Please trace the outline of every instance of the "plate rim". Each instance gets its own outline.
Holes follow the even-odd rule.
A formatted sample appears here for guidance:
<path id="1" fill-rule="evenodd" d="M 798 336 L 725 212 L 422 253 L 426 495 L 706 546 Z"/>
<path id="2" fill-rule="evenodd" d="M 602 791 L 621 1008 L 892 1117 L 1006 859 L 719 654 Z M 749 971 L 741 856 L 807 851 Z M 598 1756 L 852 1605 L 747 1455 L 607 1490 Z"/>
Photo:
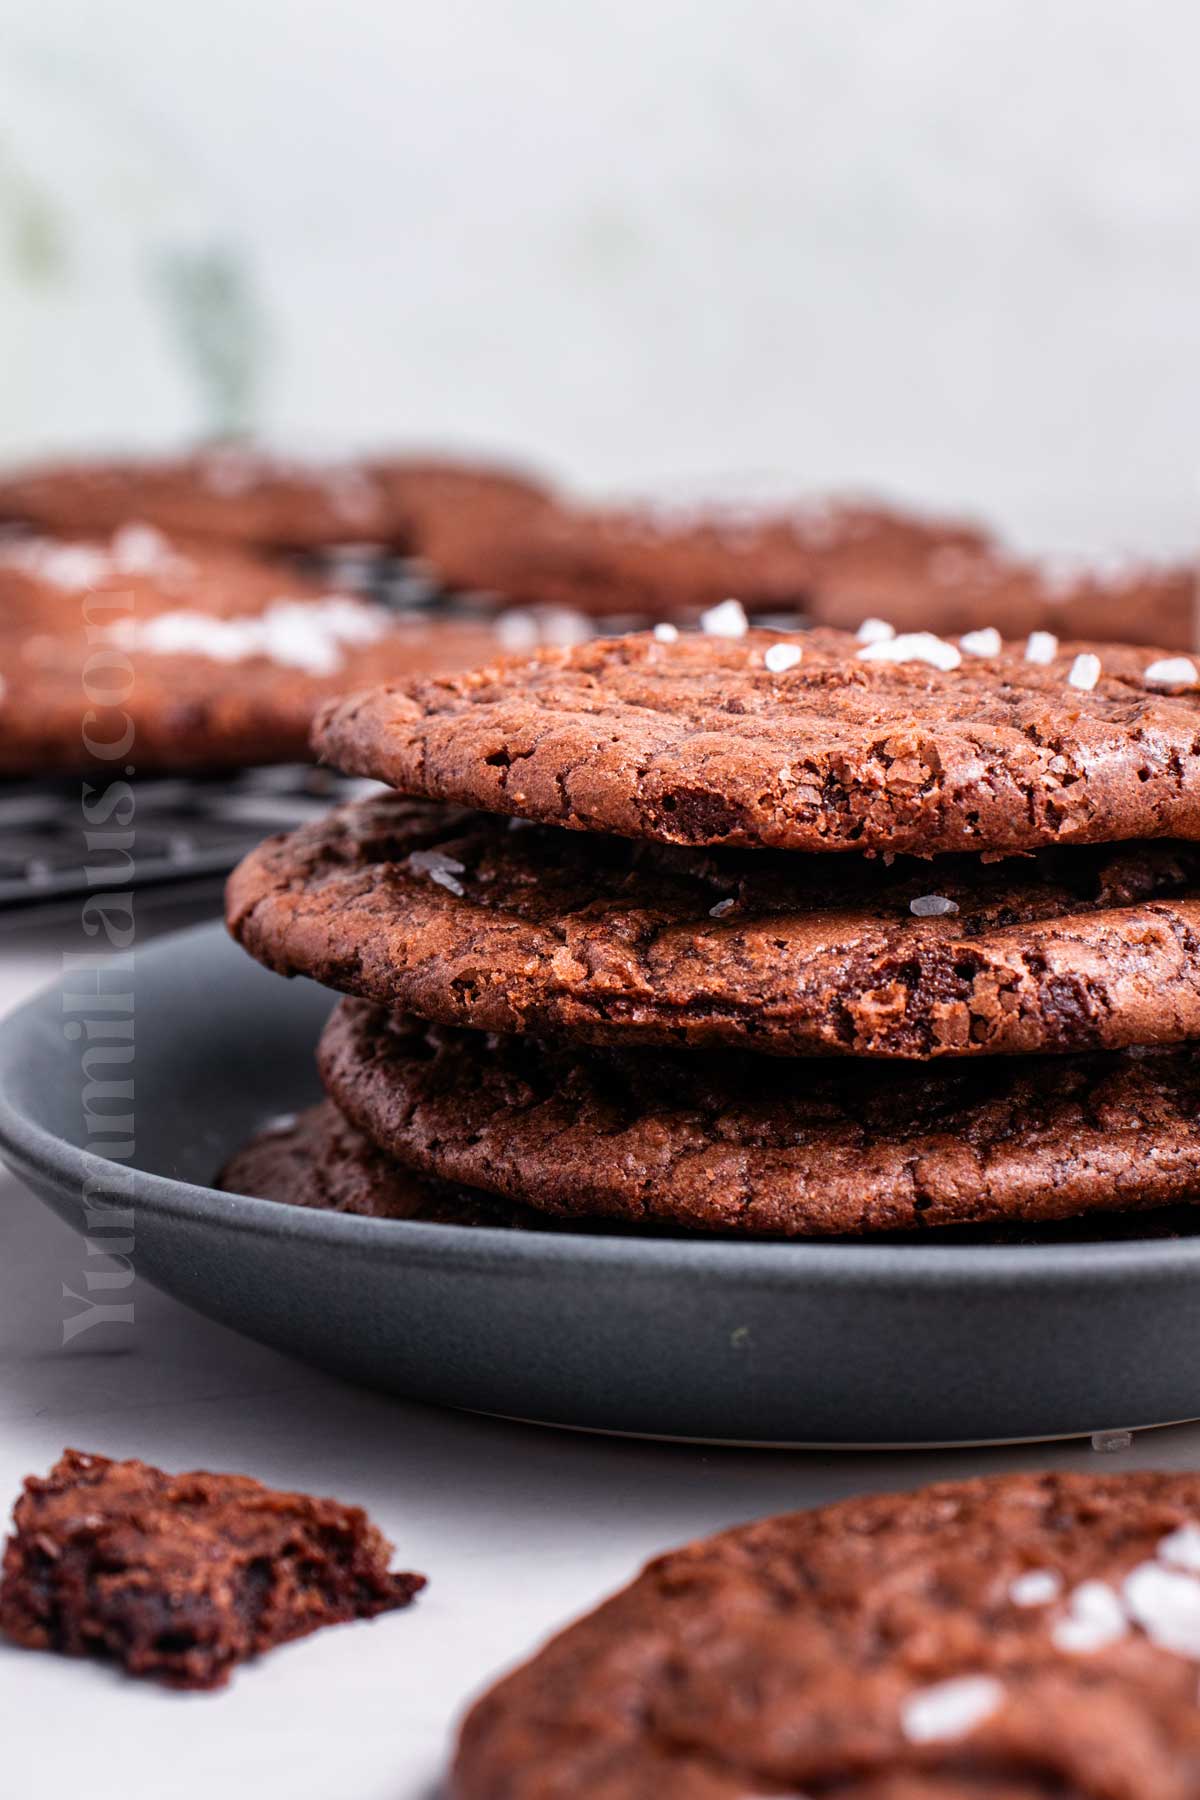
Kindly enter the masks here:
<path id="1" fill-rule="evenodd" d="M 300 1207 L 228 1192 L 121 1162 L 136 1176 L 135 1204 L 172 1222 L 209 1223 L 259 1236 L 331 1242 L 342 1251 L 375 1257 L 385 1249 L 414 1265 L 477 1267 L 504 1262 L 522 1271 L 551 1262 L 558 1277 L 620 1267 L 631 1277 L 748 1278 L 765 1286 L 895 1287 L 900 1279 L 916 1292 L 952 1283 L 985 1291 L 1088 1280 L 1102 1285 L 1175 1280 L 1200 1270 L 1200 1237 L 1015 1245 L 970 1245 L 804 1240 L 732 1241 L 728 1238 L 524 1230 L 383 1219 Z M 66 977 L 59 976 L 0 1018 L 0 1158 L 21 1178 L 77 1189 L 111 1169 L 111 1160 L 59 1138 L 13 1101 L 7 1078 L 29 1040 L 62 1015 L 58 1002 Z M 164 968 L 186 966 L 180 951 L 193 945 L 236 948 L 219 919 L 163 934 L 137 953 L 139 979 L 153 982 Z"/>

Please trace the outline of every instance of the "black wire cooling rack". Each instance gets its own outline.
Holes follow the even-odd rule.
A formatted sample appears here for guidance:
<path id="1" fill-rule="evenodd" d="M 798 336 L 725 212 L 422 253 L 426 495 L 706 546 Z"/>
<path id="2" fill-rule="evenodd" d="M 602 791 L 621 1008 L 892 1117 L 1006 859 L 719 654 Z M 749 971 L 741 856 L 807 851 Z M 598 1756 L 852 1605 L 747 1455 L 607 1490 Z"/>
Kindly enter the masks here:
<path id="1" fill-rule="evenodd" d="M 129 867 L 123 870 L 120 885 L 136 889 L 223 875 L 253 846 L 272 833 L 294 827 L 325 812 L 335 802 L 371 788 L 373 784 L 351 782 L 320 768 L 289 765 L 208 777 L 141 779 L 135 784 Z M 0 908 L 28 907 L 92 891 L 102 857 L 88 851 L 79 779 L 70 781 L 25 781 L 0 784 Z M 113 885 L 106 866 L 105 885 Z"/>
<path id="2" fill-rule="evenodd" d="M 135 889 L 191 883 L 223 876 L 264 837 L 297 826 L 376 784 L 350 781 L 326 769 L 289 764 L 207 776 L 139 778 L 135 785 L 134 843 L 123 884 Z M 0 910 L 37 907 L 92 890 L 79 779 L 0 781 Z M 295 560 L 307 575 L 342 591 L 351 591 L 400 611 L 429 611 L 440 616 L 495 616 L 495 597 L 441 593 L 426 566 L 369 549 L 348 548 Z M 645 620 L 617 617 L 589 621 L 600 635 L 636 627 Z M 756 617 L 753 622 L 795 629 L 801 621 L 791 616 Z M 543 622 L 547 608 L 516 608 Z"/>
<path id="3" fill-rule="evenodd" d="M 134 785 L 133 842 L 121 884 L 136 890 L 188 885 L 224 876 L 262 838 L 303 823 L 374 784 L 350 781 L 328 770 L 297 764 L 187 777 L 139 778 Z M 97 856 L 88 851 L 80 778 L 0 780 L 0 911 L 37 908 L 94 890 Z M 349 549 L 303 560 L 305 572 L 332 587 L 354 591 L 398 609 L 446 609 L 426 571 L 411 562 L 363 550 Z"/>

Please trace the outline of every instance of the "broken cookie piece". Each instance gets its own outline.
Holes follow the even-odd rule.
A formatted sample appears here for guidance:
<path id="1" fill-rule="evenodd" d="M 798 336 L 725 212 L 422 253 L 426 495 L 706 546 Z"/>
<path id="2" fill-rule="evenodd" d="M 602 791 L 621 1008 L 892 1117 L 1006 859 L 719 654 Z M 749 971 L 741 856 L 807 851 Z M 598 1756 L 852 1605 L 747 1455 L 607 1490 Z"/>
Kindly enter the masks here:
<path id="1" fill-rule="evenodd" d="M 196 1472 L 173 1476 L 137 1460 L 119 1461 L 67 1449 L 47 1478 L 29 1477 L 14 1510 L 14 1531 L 5 1548 L 0 1596 L 0 1631 L 25 1647 L 116 1659 L 130 1674 L 151 1676 L 179 1688 L 212 1689 L 225 1685 L 235 1664 L 326 1625 L 367 1618 L 407 1605 L 425 1584 L 423 1575 L 389 1572 L 391 1547 L 360 1507 L 271 1489 L 250 1477 Z"/>

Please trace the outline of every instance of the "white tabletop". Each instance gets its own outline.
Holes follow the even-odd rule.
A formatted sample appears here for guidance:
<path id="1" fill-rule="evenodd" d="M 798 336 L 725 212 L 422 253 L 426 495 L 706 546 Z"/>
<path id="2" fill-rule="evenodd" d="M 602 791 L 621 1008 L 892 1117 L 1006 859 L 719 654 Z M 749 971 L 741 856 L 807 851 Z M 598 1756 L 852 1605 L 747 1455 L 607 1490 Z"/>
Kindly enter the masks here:
<path id="1" fill-rule="evenodd" d="M 549 1633 L 624 1581 L 653 1552 L 745 1518 L 871 1490 L 972 1473 L 1040 1466 L 1095 1466 L 1089 1443 L 998 1450 L 877 1455 L 716 1450 L 542 1430 L 426 1408 L 356 1390 L 217 1327 L 137 1282 L 134 1325 L 88 1330 L 64 1348 L 62 1319 L 78 1309 L 62 1289 L 81 1286 L 81 1243 L 13 1179 L 0 1175 L 0 1507 L 16 1494 L 25 1473 L 45 1471 L 67 1444 L 113 1456 L 135 1455 L 167 1467 L 231 1470 L 365 1504 L 396 1546 L 401 1565 L 426 1572 L 431 1584 L 412 1609 L 371 1623 L 328 1630 L 241 1670 L 218 1696 L 178 1695 L 96 1665 L 0 1647 L 0 1728 L 9 1792 L 62 1797 L 262 1800 L 432 1800 L 464 1702 Z M 6 1008 L 56 972 L 60 951 L 51 925 L 0 925 L 0 1005 Z M 1141 1434 L 1110 1466 L 1198 1467 L 1200 1426 Z M 154 919 L 143 909 L 141 935 L 188 916 L 162 907 Z"/>

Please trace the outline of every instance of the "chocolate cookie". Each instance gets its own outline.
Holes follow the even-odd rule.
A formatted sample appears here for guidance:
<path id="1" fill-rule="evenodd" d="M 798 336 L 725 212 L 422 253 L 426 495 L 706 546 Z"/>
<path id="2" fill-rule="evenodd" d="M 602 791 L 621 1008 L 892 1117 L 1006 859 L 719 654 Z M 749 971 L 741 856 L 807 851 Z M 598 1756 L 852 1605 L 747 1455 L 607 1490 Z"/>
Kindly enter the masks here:
<path id="1" fill-rule="evenodd" d="M 724 1052 L 603 1051 L 424 1025 L 360 1001 L 345 1001 L 332 1015 L 318 1049 L 322 1081 L 342 1113 L 389 1155 L 428 1176 L 470 1186 L 562 1216 L 608 1218 L 751 1235 L 820 1236 L 1076 1217 L 1086 1213 L 1170 1206 L 1200 1198 L 1200 1057 L 1191 1049 L 1138 1055 L 1119 1053 L 1043 1060 L 1007 1058 L 889 1067 L 859 1062 L 803 1063 Z"/>
<path id="2" fill-rule="evenodd" d="M 986 541 L 973 526 L 909 515 L 877 505 L 836 502 L 777 510 L 743 506 L 593 508 L 556 503 L 501 512 L 478 509 L 442 514 L 420 538 L 421 552 L 446 588 L 490 591 L 517 603 L 565 606 L 596 615 L 636 615 L 648 621 L 694 619 L 701 610 L 735 594 L 750 611 L 805 611 L 823 576 L 845 556 L 921 561 L 935 545 L 972 551 Z"/>
<path id="3" fill-rule="evenodd" d="M 302 577 L 240 552 L 181 544 L 148 527 L 126 527 L 110 540 L 69 542 L 24 536 L 0 537 L 0 775 L 34 775 L 100 765 L 179 770 L 307 759 L 309 726 L 319 705 L 341 692 L 413 671 L 462 667 L 497 654 L 501 623 L 401 615 L 354 597 L 329 592 Z"/>
<path id="4" fill-rule="evenodd" d="M 325 1102 L 261 1129 L 227 1161 L 214 1183 L 221 1190 L 309 1208 L 381 1218 L 466 1226 L 549 1229 L 557 1223 L 546 1215 L 498 1200 L 495 1196 L 425 1180 L 387 1157 L 346 1120 L 331 1103 Z"/>
<path id="5" fill-rule="evenodd" d="M 551 492 L 544 481 L 526 471 L 495 464 L 468 464 L 446 458 L 400 456 L 371 460 L 365 467 L 383 496 L 390 522 L 389 542 L 430 563 L 432 546 L 454 534 L 502 530 L 553 505 Z"/>
<path id="6" fill-rule="evenodd" d="M 554 1032 L 592 1043 L 730 1045 L 781 1055 L 842 1054 L 915 1058 L 1120 1047 L 1200 1038 L 1200 846 L 1177 842 L 1052 850 L 991 863 L 967 856 L 920 860 L 811 857 L 776 851 L 699 851 L 542 827 L 381 794 L 257 846 L 229 879 L 226 916 L 233 934 L 266 965 L 446 1023 L 502 1032 Z"/>
<path id="7" fill-rule="evenodd" d="M 666 643 L 651 634 L 590 642 L 458 676 L 380 688 L 327 708 L 315 724 L 314 745 L 322 757 L 347 771 L 377 777 L 403 791 L 580 829 L 681 843 L 892 852 L 1026 851 L 1048 843 L 1200 835 L 1200 672 L 1191 661 L 1120 647 L 1060 646 L 1051 638 L 985 652 L 923 635 L 867 642 L 827 630 L 792 639 L 746 629 L 730 612 L 709 624 L 731 635 L 684 635 Z"/>
<path id="8" fill-rule="evenodd" d="M 1191 1800 L 1200 1792 L 1200 1711 L 1195 1703 L 1200 1644 L 1200 1476 L 1132 1472 L 1124 1475 L 1018 1475 L 865 1498 L 746 1525 L 659 1557 L 626 1589 L 562 1633 L 478 1702 L 463 1725 L 448 1800 L 662 1800 L 794 1800 L 798 1794 L 865 1800 Z"/>
<path id="9" fill-rule="evenodd" d="M 228 1160 L 214 1183 L 221 1190 L 304 1207 L 376 1218 L 465 1227 L 587 1233 L 593 1235 L 680 1236 L 679 1227 L 652 1228 L 562 1217 L 505 1201 L 497 1196 L 424 1178 L 381 1151 L 343 1117 L 334 1104 L 328 1101 L 264 1127 Z M 1129 1215 L 1094 1215 L 1092 1219 L 1016 1226 L 955 1227 L 940 1231 L 925 1229 L 913 1235 L 923 1241 L 993 1244 L 1106 1241 L 1124 1237 L 1180 1238 L 1195 1235 L 1199 1225 L 1193 1209 L 1187 1206 Z"/>
<path id="10" fill-rule="evenodd" d="M 228 443 L 172 459 L 132 459 L 55 464 L 0 475 L 0 520 L 29 524 L 60 536 L 105 536 L 132 522 L 146 523 L 169 533 L 267 549 L 320 549 L 350 542 L 376 543 L 412 552 L 434 521 L 480 509 L 485 516 L 505 502 L 539 498 L 544 491 L 537 481 L 507 469 L 456 463 L 446 459 L 390 457 L 369 461 L 317 462 L 282 456 L 238 444 Z"/>
<path id="11" fill-rule="evenodd" d="M 997 629 L 1007 638 L 1046 630 L 1062 638 L 1155 645 L 1184 652 L 1198 647 L 1196 574 L 1189 565 L 1129 567 L 1109 571 L 1047 566 L 1010 557 L 991 546 L 932 545 L 902 556 L 867 545 L 846 553 L 826 569 L 810 597 L 806 614 L 817 624 L 856 630 L 866 618 L 882 618 L 900 632 L 928 631 L 944 635 Z"/>
<path id="12" fill-rule="evenodd" d="M 14 1531 L 5 1548 L 0 1596 L 0 1630 L 23 1647 L 115 1659 L 131 1674 L 154 1677 L 178 1688 L 209 1689 L 224 1686 L 237 1663 L 330 1624 L 368 1618 L 407 1605 L 425 1584 L 424 1576 L 389 1572 L 391 1546 L 359 1507 L 271 1489 L 248 1477 L 198 1472 L 174 1476 L 135 1460 L 118 1462 L 68 1449 L 46 1479 L 29 1478 L 14 1511 Z"/>

